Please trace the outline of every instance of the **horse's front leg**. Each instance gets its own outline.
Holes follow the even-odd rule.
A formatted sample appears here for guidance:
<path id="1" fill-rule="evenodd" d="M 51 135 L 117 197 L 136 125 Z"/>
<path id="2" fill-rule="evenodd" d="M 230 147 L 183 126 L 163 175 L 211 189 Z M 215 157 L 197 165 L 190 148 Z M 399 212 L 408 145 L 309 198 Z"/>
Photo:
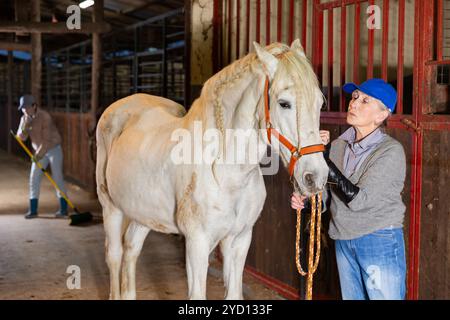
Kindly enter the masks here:
<path id="1" fill-rule="evenodd" d="M 237 235 L 229 235 L 223 239 L 220 243 L 221 252 L 223 256 L 223 273 L 226 290 L 225 299 L 230 300 L 243 300 L 242 285 L 242 280 L 245 263 L 252 236 L 252 228 L 247 228 Z"/>
<path id="2" fill-rule="evenodd" d="M 190 235 L 186 235 L 186 265 L 189 293 L 189 299 L 194 300 L 206 300 L 206 286 L 208 266 L 209 264 L 208 259 L 210 251 L 210 244 L 207 237 L 201 232 Z"/>

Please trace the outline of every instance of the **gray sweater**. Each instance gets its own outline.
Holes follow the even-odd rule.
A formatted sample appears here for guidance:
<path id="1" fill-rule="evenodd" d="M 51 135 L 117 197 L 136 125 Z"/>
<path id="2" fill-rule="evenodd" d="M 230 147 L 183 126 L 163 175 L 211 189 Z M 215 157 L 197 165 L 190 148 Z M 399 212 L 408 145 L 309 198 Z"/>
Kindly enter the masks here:
<path id="1" fill-rule="evenodd" d="M 404 218 L 405 206 L 402 201 L 401 193 L 404 187 L 406 168 L 405 152 L 402 145 L 387 134 L 384 139 L 370 154 L 353 174 L 348 177 L 350 181 L 358 186 L 360 190 L 356 197 L 347 205 L 335 193 L 330 185 L 331 195 L 330 209 L 332 216 L 329 228 L 329 235 L 333 239 L 347 240 L 357 238 L 387 227 L 402 227 Z M 340 138 L 332 142 L 330 152 L 330 158 L 343 173 L 344 152 L 347 142 Z"/>

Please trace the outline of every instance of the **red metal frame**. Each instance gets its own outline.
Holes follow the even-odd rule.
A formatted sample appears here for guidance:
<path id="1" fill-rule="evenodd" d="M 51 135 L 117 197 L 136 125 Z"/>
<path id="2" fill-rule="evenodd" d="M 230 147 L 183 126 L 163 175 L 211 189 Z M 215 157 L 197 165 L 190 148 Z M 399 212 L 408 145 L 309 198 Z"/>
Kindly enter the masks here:
<path id="1" fill-rule="evenodd" d="M 328 71 L 328 102 L 327 109 L 329 112 L 332 108 L 333 100 L 333 58 L 334 54 L 333 49 L 333 42 L 334 38 L 333 33 L 333 28 L 334 24 L 333 17 L 333 13 L 331 9 L 329 12 L 328 10 L 328 59 L 327 63 Z"/>
<path id="2" fill-rule="evenodd" d="M 288 43 L 291 44 L 293 40 L 294 32 L 294 15 L 295 13 L 294 0 L 290 0 L 289 7 L 290 13 L 289 20 L 288 39 Z"/>
<path id="3" fill-rule="evenodd" d="M 383 1 L 383 5 L 382 32 L 383 32 L 382 37 L 382 75 L 381 77 L 385 80 L 387 80 L 388 58 L 388 50 L 389 20 L 389 0 L 385 0 Z"/>
<path id="4" fill-rule="evenodd" d="M 346 28 L 346 7 L 343 3 L 341 6 L 341 34 L 340 59 L 341 57 L 340 66 L 341 64 L 340 73 L 340 86 L 344 85 L 345 81 L 346 61 L 346 33 L 347 35 Z M 340 94 L 340 98 L 339 111 L 344 112 L 346 108 L 345 103 L 345 97 L 343 91 L 341 90 Z"/>
<path id="5" fill-rule="evenodd" d="M 366 78 L 368 79 L 373 77 L 373 70 L 374 50 L 374 29 L 368 29 L 368 53 L 367 72 L 367 76 Z M 369 5 L 374 5 L 374 0 L 369 0 Z"/>
<path id="6" fill-rule="evenodd" d="M 278 0 L 277 15 L 277 41 L 280 42 L 281 42 L 282 36 L 282 23 L 283 19 L 282 16 L 283 4 L 282 0 Z M 266 1 L 269 2 L 271 1 Z"/>

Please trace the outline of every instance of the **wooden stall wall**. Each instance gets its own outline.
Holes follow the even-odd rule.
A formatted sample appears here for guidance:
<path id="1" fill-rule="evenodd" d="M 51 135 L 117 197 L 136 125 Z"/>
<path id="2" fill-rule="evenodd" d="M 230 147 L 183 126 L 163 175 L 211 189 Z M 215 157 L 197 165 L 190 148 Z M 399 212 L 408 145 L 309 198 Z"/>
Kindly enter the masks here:
<path id="1" fill-rule="evenodd" d="M 450 132 L 430 131 L 424 132 L 422 189 L 421 224 L 421 238 L 420 245 L 421 251 L 420 258 L 419 299 L 450 299 L 450 199 L 449 195 L 450 171 Z"/>
<path id="2" fill-rule="evenodd" d="M 89 133 L 91 129 L 92 121 L 92 115 L 89 113 L 69 113 L 52 111 L 51 114 L 62 137 L 62 146 L 64 158 L 64 163 L 63 165 L 65 178 L 77 184 L 90 192 L 95 192 L 95 161 L 94 157 L 95 153 L 92 147 L 92 139 Z"/>

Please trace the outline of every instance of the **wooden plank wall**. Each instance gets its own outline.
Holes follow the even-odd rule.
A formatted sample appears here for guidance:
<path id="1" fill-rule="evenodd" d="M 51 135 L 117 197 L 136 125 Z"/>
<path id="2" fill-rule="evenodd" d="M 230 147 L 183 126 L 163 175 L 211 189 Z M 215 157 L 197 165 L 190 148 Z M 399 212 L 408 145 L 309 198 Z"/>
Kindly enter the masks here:
<path id="1" fill-rule="evenodd" d="M 295 262 L 295 234 L 296 218 L 295 211 L 290 208 L 290 197 L 292 190 L 287 171 L 282 169 L 277 175 L 264 177 L 266 185 L 267 197 L 263 211 L 254 229 L 252 242 L 247 259 L 247 265 L 259 272 L 284 283 L 298 291 L 303 297 L 305 281 L 297 272 Z M 335 260 L 334 241 L 328 237 L 328 228 L 330 216 L 328 212 L 323 214 L 323 231 L 321 258 L 317 273 L 314 278 L 314 294 L 317 299 L 340 299 L 339 279 Z M 403 200 L 407 207 L 405 218 L 405 227 L 406 245 L 409 225 L 408 221 L 410 196 L 410 170 L 412 137 L 406 130 L 388 129 L 388 133 L 401 142 L 405 149 L 407 165 L 407 173 L 403 195 Z M 349 126 L 327 125 L 321 125 L 321 129 L 330 131 L 332 140 L 338 137 Z M 306 242 L 301 245 L 306 249 Z"/>
<path id="2" fill-rule="evenodd" d="M 95 162 L 91 155 L 91 150 L 89 141 L 88 126 L 91 120 L 91 115 L 87 113 L 76 113 L 50 112 L 62 137 L 62 145 L 64 157 L 64 172 L 65 178 L 72 181 L 91 192 L 95 192 Z"/>
<path id="3" fill-rule="evenodd" d="M 450 198 L 448 193 L 450 177 L 450 132 L 446 131 L 425 131 L 424 136 L 423 159 L 423 173 L 422 177 L 423 185 L 421 216 L 420 264 L 419 285 L 419 299 L 450 299 Z"/>

